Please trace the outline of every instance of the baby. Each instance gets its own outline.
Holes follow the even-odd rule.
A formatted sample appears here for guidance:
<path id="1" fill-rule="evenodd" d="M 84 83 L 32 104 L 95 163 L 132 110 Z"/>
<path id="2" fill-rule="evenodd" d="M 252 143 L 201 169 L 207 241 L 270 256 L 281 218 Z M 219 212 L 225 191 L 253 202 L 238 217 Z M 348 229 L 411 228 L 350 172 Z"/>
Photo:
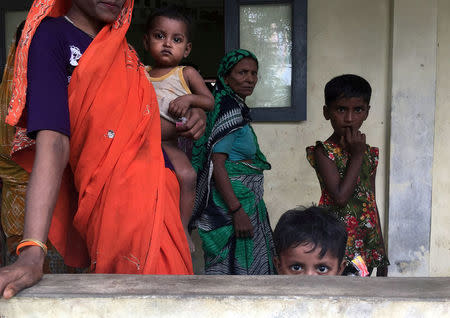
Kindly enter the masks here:
<path id="1" fill-rule="evenodd" d="M 194 247 L 189 237 L 187 227 L 191 216 L 195 198 L 196 174 L 186 154 L 178 148 L 176 125 L 183 125 L 189 113 L 189 109 L 193 107 L 200 108 L 206 111 L 212 110 L 214 106 L 214 98 L 206 86 L 202 77 L 193 67 L 178 66 L 181 60 L 189 55 L 192 45 L 190 41 L 190 20 L 175 7 L 168 7 L 156 11 L 148 18 L 144 40 L 144 46 L 154 60 L 154 65 L 147 69 L 149 77 L 156 91 L 160 110 L 161 122 L 162 146 L 173 166 L 180 185 L 180 209 L 182 222 L 192 251 Z"/>

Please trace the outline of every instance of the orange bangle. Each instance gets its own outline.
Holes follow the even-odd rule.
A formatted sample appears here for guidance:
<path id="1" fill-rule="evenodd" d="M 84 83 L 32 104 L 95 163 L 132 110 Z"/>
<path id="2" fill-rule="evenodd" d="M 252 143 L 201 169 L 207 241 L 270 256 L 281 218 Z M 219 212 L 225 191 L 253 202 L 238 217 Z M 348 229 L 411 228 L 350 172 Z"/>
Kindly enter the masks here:
<path id="1" fill-rule="evenodd" d="M 47 255 L 47 246 L 42 242 L 38 240 L 32 239 L 24 239 L 20 241 L 19 244 L 16 249 L 16 254 L 19 255 L 20 255 L 20 251 L 23 247 L 32 246 L 37 246 L 41 247 L 44 253 L 44 255 Z"/>

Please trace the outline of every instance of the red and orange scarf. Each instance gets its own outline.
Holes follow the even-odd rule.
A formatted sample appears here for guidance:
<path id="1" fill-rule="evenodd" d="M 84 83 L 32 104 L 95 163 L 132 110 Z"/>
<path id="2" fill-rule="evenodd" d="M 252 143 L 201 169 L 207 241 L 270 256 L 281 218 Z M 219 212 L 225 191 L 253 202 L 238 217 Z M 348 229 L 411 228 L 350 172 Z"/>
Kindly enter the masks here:
<path id="1" fill-rule="evenodd" d="M 68 90 L 71 134 L 69 167 L 66 171 L 49 233 L 49 239 L 65 259 L 66 264 L 78 267 L 90 265 L 93 271 L 100 273 L 185 274 L 192 273 L 192 265 L 189 251 L 179 215 L 179 188 L 174 174 L 165 168 L 161 148 L 160 123 L 158 107 L 155 94 L 145 75 L 145 71 L 136 54 L 127 43 L 125 35 L 130 24 L 133 5 L 133 0 L 127 0 L 116 22 L 103 28 L 84 53 L 72 76 Z M 26 72 L 29 46 L 37 27 L 45 16 L 59 16 L 65 14 L 70 6 L 69 1 L 55 0 L 35 0 L 28 16 L 16 56 L 14 91 L 7 122 L 13 125 L 20 123 L 24 110 L 26 94 Z M 14 154 L 17 161 L 30 171 L 33 158 L 33 147 L 29 147 Z"/>

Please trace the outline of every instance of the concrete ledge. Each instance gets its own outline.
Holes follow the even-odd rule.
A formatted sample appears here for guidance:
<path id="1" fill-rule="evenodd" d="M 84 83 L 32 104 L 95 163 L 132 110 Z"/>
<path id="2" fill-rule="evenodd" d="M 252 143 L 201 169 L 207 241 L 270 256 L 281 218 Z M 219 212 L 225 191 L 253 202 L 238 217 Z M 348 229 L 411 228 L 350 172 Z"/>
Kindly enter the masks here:
<path id="1" fill-rule="evenodd" d="M 97 275 L 46 275 L 39 284 L 22 292 L 11 300 L 0 300 L 0 317 L 178 317 L 300 317 L 450 317 L 450 278 L 371 278 L 341 277 L 243 276 L 149 276 L 127 275 Z"/>

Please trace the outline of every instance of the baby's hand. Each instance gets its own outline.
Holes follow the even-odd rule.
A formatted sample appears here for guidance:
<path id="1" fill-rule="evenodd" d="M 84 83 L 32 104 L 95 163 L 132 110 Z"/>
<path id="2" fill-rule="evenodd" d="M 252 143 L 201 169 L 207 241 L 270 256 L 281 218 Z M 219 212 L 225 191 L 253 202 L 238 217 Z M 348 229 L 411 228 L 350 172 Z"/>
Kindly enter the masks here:
<path id="1" fill-rule="evenodd" d="M 173 117 L 178 118 L 185 117 L 186 114 L 190 107 L 191 103 L 190 95 L 184 95 L 179 97 L 178 97 L 170 102 L 168 111 Z"/>
<path id="2" fill-rule="evenodd" d="M 365 151 L 366 147 L 366 136 L 358 130 L 354 130 L 350 128 L 346 128 L 345 141 L 345 143 L 351 155 L 363 155 Z"/>

